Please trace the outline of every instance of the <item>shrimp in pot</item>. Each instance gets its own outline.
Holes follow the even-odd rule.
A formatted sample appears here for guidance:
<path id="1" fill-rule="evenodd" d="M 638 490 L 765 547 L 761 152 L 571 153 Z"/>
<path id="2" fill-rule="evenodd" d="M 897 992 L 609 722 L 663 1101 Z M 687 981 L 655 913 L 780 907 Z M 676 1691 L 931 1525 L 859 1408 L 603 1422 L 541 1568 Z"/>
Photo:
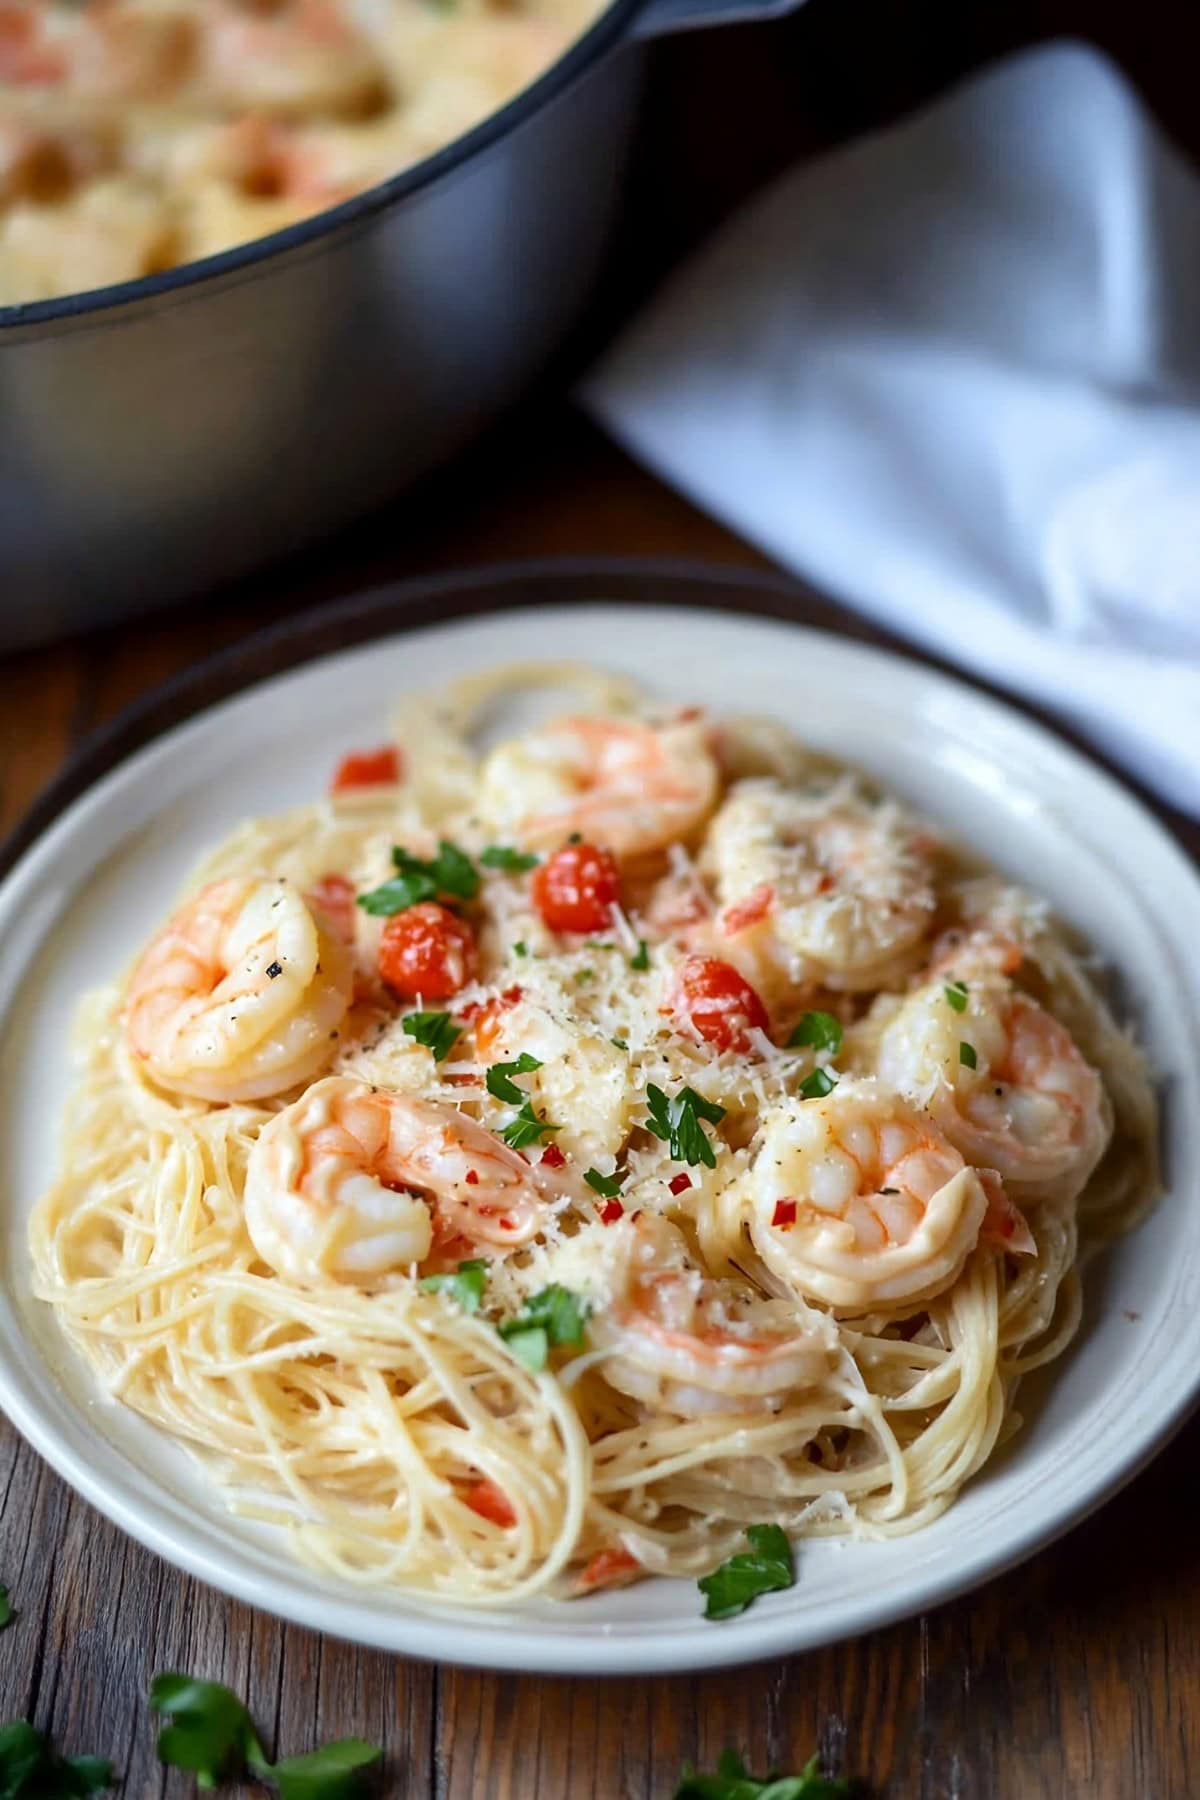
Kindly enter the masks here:
<path id="1" fill-rule="evenodd" d="M 995 1167 L 1016 1199 L 1076 1198 L 1105 1150 L 1112 1130 L 1112 1111 L 1099 1073 L 1088 1064 L 1060 1022 L 981 958 L 977 958 L 970 981 L 955 979 L 952 964 L 942 977 L 915 990 L 896 1009 L 880 1035 L 874 1064 L 880 1077 L 921 1100 L 945 1136 L 973 1163 Z"/>
<path id="2" fill-rule="evenodd" d="M 833 1368 L 837 1337 L 828 1319 L 800 1304 L 749 1296 L 739 1284 L 710 1278 L 688 1265 L 684 1238 L 666 1219 L 643 1213 L 608 1230 L 608 1243 L 616 1259 L 614 1299 L 590 1319 L 590 1342 L 611 1352 L 603 1367 L 607 1383 L 652 1409 L 695 1418 L 714 1413 L 777 1412 L 792 1392 L 817 1387 Z"/>
<path id="3" fill-rule="evenodd" d="M 330 1062 L 353 991 L 352 958 L 320 915 L 315 915 L 287 881 L 237 876 L 207 885 L 173 915 L 140 957 L 128 984 L 123 1011 L 124 1034 L 133 1060 L 159 1087 L 216 1102 L 250 1101 L 279 1093 L 317 1075 Z"/>
<path id="4" fill-rule="evenodd" d="M 0 84 L 41 92 L 67 91 L 73 98 L 91 101 L 151 101 L 169 97 L 188 71 L 195 46 L 195 21 L 181 10 L 128 0 L 108 0 L 104 5 L 47 5 L 44 0 L 10 0 L 0 7 Z"/>
<path id="5" fill-rule="evenodd" d="M 702 872 L 714 886 L 721 911 L 709 935 L 726 946 L 712 953 L 727 956 L 776 996 L 785 988 L 817 984 L 853 992 L 888 986 L 910 967 L 931 924 L 934 906 L 931 845 L 896 804 L 874 804 L 848 779 L 815 792 L 790 790 L 769 779 L 743 782 L 733 789 L 710 825 L 701 862 Z"/>
<path id="6" fill-rule="evenodd" d="M 206 0 L 197 79 L 224 106 L 287 116 L 363 117 L 378 109 L 388 98 L 387 70 L 372 43 L 335 0 L 255 0 Z"/>
<path id="7" fill-rule="evenodd" d="M 265 1125 L 250 1154 L 244 1193 L 245 1222 L 257 1252 L 276 1272 L 299 1281 L 325 1278 L 364 1283 L 428 1260 L 435 1244 L 461 1241 L 494 1258 L 530 1241 L 569 1190 L 558 1170 L 531 1164 L 475 1120 L 446 1104 L 425 1101 L 341 1075 L 322 1079 Z"/>
<path id="8" fill-rule="evenodd" d="M 1032 1251 L 1034 1240 L 992 1176 L 986 1184 L 926 1115 L 896 1091 L 877 1081 L 844 1079 L 825 1099 L 789 1102 L 771 1118 L 749 1175 L 749 1226 L 752 1243 L 766 1265 L 790 1290 L 845 1312 L 919 1303 L 943 1291 L 957 1279 L 987 1222 L 1008 1251 Z"/>
<path id="9" fill-rule="evenodd" d="M 719 776 L 705 720 L 693 715 L 661 723 L 576 715 L 560 720 L 495 748 L 483 763 L 480 807 L 491 826 L 534 848 L 559 846 L 574 831 L 626 861 L 651 855 L 698 830 L 716 804 Z"/>

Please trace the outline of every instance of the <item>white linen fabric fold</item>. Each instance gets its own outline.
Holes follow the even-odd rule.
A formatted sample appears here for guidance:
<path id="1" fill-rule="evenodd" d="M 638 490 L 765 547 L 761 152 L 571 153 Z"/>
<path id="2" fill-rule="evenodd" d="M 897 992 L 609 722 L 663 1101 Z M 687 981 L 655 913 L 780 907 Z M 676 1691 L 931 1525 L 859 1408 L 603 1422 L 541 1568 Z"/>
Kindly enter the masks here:
<path id="1" fill-rule="evenodd" d="M 829 593 L 968 668 L 1056 709 L 1175 804 L 1200 814 L 1200 178 L 1165 140 L 1120 75 L 1095 51 L 1065 43 L 1026 54 L 977 78 L 917 117 L 784 176 L 677 271 L 583 383 L 581 401 L 620 442 L 666 479 Z"/>

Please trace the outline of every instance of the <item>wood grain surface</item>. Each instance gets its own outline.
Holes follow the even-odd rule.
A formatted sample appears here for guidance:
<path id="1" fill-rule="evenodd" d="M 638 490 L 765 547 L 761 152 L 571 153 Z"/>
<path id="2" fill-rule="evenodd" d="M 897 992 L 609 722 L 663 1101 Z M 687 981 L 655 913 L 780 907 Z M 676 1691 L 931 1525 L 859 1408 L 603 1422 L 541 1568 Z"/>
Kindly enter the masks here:
<path id="1" fill-rule="evenodd" d="M 1200 1425 L 1193 1422 L 1132 1486 L 1058 1545 L 970 1596 L 904 1625 L 783 1663 L 683 1679 L 522 1679 L 407 1663 L 282 1625 L 181 1576 L 126 1539 L 66 1490 L 12 1431 L 0 1425 L 0 1571 L 20 1616 L 0 1640 L 0 1717 L 29 1716 L 70 1751 L 111 1755 L 130 1799 L 190 1793 L 190 1783 L 159 1768 L 145 1695 L 152 1674 L 170 1667 L 224 1680 L 248 1699 L 268 1749 L 293 1754 L 329 1737 L 357 1733 L 387 1748 L 380 1793 L 408 1800 L 668 1800 L 684 1762 L 711 1767 L 723 1746 L 736 1745 L 753 1768 L 795 1769 L 819 1746 L 830 1771 L 860 1774 L 886 1800 L 1195 1800 L 1200 1782 Z M 627 463 L 559 404 L 545 401 L 499 431 L 456 472 L 297 567 L 190 609 L 0 661 L 0 828 L 12 827 L 76 743 L 163 677 L 301 607 L 393 576 L 510 556 L 621 551 L 756 564 L 753 551 Z M 1182 141 L 1200 142 L 1193 95 L 1200 12 L 1191 2 L 1140 7 L 1027 0 L 962 6 L 811 0 L 811 26 L 780 32 L 766 52 L 746 35 L 688 43 L 655 71 L 643 199 L 631 220 L 626 291 L 795 150 L 834 141 L 907 105 L 989 55 L 1055 29 L 1089 29 L 1117 51 Z M 715 134 L 712 103 L 740 95 Z M 1172 821 L 1196 853 L 1200 831 Z"/>

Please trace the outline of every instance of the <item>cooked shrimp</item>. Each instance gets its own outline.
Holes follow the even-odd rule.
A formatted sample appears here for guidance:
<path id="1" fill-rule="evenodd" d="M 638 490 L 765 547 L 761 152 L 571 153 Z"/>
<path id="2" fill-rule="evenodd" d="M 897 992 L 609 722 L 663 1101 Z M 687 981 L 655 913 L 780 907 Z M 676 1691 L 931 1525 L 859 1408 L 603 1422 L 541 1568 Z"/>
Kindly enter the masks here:
<path id="1" fill-rule="evenodd" d="M 845 1311 L 926 1300 L 954 1283 L 977 1242 L 988 1211 L 988 1196 L 979 1176 L 925 1114 L 894 1090 L 876 1081 L 843 1079 L 836 1091 L 820 1100 L 790 1102 L 771 1118 L 749 1176 L 749 1225 L 752 1242 L 768 1268 L 794 1291 Z M 1033 1248 L 1028 1234 L 1007 1232 L 1009 1249 Z"/>
<path id="2" fill-rule="evenodd" d="M 318 1074 L 331 1059 L 353 989 L 350 955 L 287 882 L 237 876 L 208 885 L 178 910 L 147 947 L 130 978 L 124 1008 L 124 1027 L 130 1053 L 155 1083 L 173 1091 L 214 1101 L 247 1101 L 279 1093 Z"/>
<path id="3" fill-rule="evenodd" d="M 942 977 L 910 994 L 896 1010 L 880 1036 L 876 1058 L 877 1074 L 926 1105 L 941 1131 L 972 1163 L 994 1167 L 1019 1199 L 1032 1200 L 1047 1196 L 1074 1197 L 1090 1176 L 1106 1146 L 1112 1129 L 1111 1109 L 1099 1074 L 1086 1062 L 1064 1026 L 994 969 L 984 951 L 966 961 L 951 962 Z M 971 979 L 952 985 L 953 970 L 970 967 Z"/>
<path id="4" fill-rule="evenodd" d="M 930 924 L 934 905 L 930 846 L 897 805 L 871 803 L 852 780 L 815 791 L 788 790 L 773 780 L 754 780 L 736 785 L 712 821 L 700 866 L 714 884 L 722 910 L 714 933 L 727 947 L 713 952 L 747 964 L 746 973 L 777 993 L 781 981 L 793 987 L 816 983 L 852 991 L 882 987 L 907 969 Z"/>
<path id="5" fill-rule="evenodd" d="M 718 772 L 703 718 L 689 717 L 658 724 L 606 717 L 567 717 L 495 748 L 483 764 L 480 807 L 490 823 L 534 847 L 558 846 L 574 831 L 626 860 L 649 855 L 696 831 L 712 811 L 718 792 Z"/>
<path id="6" fill-rule="evenodd" d="M 452 1107 L 377 1088 L 351 1078 L 333 1075 L 317 1083 L 265 1125 L 249 1158 L 244 1194 L 246 1226 L 257 1251 L 278 1273 L 301 1280 L 321 1277 L 364 1282 L 427 1260 L 436 1242 L 464 1242 L 490 1256 L 500 1256 L 534 1238 L 567 1188 L 554 1170 L 531 1164 L 480 1124 Z"/>
<path id="7" fill-rule="evenodd" d="M 206 0 L 198 80 L 224 106 L 287 115 L 365 116 L 386 100 L 388 87 L 385 67 L 372 43 L 335 0 L 272 0 L 272 4 L 246 4 L 236 0 Z"/>
<path id="8" fill-rule="evenodd" d="M 584 1167 L 606 1157 L 616 1157 L 633 1125 L 634 1101 L 628 1090 L 627 1057 L 602 1033 L 583 1029 L 516 991 L 510 1001 L 504 994 L 487 1004 L 475 1024 L 476 1048 L 481 1060 L 490 1063 L 513 1060 L 526 1053 L 541 1065 L 528 1076 L 528 1088 L 540 1113 L 561 1124 L 554 1143 Z"/>
<path id="9" fill-rule="evenodd" d="M 834 1357 L 837 1337 L 831 1322 L 802 1305 L 752 1296 L 738 1283 L 711 1279 L 689 1265 L 683 1235 L 665 1219 L 644 1213 L 611 1229 L 609 1239 L 617 1261 L 616 1298 L 593 1316 L 588 1333 L 593 1344 L 612 1351 L 603 1368 L 608 1384 L 652 1408 L 694 1418 L 714 1413 L 778 1411 L 791 1392 L 816 1386 L 829 1373 Z"/>
<path id="10" fill-rule="evenodd" d="M 34 90 L 63 90 L 80 99 L 124 101 L 161 99 L 170 94 L 186 71 L 195 42 L 195 22 L 181 10 L 130 0 L 109 0 L 103 5 L 79 6 L 13 0 L 0 6 L 0 82 Z"/>

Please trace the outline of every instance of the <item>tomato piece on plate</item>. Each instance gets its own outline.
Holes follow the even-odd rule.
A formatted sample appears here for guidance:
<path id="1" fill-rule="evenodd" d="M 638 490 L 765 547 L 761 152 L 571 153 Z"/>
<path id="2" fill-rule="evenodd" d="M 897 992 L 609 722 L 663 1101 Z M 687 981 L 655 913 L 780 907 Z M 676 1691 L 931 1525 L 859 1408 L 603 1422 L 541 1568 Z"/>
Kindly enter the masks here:
<path id="1" fill-rule="evenodd" d="M 709 1044 L 718 1051 L 746 1051 L 752 1048 L 748 1032 L 752 1030 L 766 1031 L 769 1024 L 768 1014 L 757 992 L 731 964 L 717 958 L 695 955 L 686 959 L 679 969 L 675 985 L 664 1011 L 679 1023 L 689 1025 Z"/>
<path id="2" fill-rule="evenodd" d="M 453 996 L 474 977 L 477 961 L 475 938 L 470 926 L 437 902 L 423 902 L 393 916 L 384 925 L 378 948 L 378 966 L 381 977 L 400 997 L 439 1000 Z"/>
<path id="3" fill-rule="evenodd" d="M 585 1566 L 576 1583 L 576 1593 L 585 1593 L 627 1584 L 642 1572 L 642 1564 L 621 1545 L 606 1547 L 595 1554 Z"/>
<path id="4" fill-rule="evenodd" d="M 517 1515 L 507 1496 L 499 1486 L 488 1478 L 482 1478 L 474 1484 L 464 1497 L 466 1505 L 478 1515 L 501 1527 L 513 1527 L 517 1522 Z"/>
<path id="5" fill-rule="evenodd" d="M 608 929 L 612 922 L 612 909 L 620 900 L 620 884 L 616 862 L 608 851 L 588 843 L 568 844 L 550 856 L 536 871 L 531 882 L 532 898 L 545 924 L 555 932 L 586 933 Z"/>
<path id="6" fill-rule="evenodd" d="M 403 766 L 401 754 L 397 746 L 389 744 L 366 750 L 348 753 L 338 765 L 332 783 L 332 791 L 337 792 L 368 786 L 397 784 L 402 778 Z"/>

